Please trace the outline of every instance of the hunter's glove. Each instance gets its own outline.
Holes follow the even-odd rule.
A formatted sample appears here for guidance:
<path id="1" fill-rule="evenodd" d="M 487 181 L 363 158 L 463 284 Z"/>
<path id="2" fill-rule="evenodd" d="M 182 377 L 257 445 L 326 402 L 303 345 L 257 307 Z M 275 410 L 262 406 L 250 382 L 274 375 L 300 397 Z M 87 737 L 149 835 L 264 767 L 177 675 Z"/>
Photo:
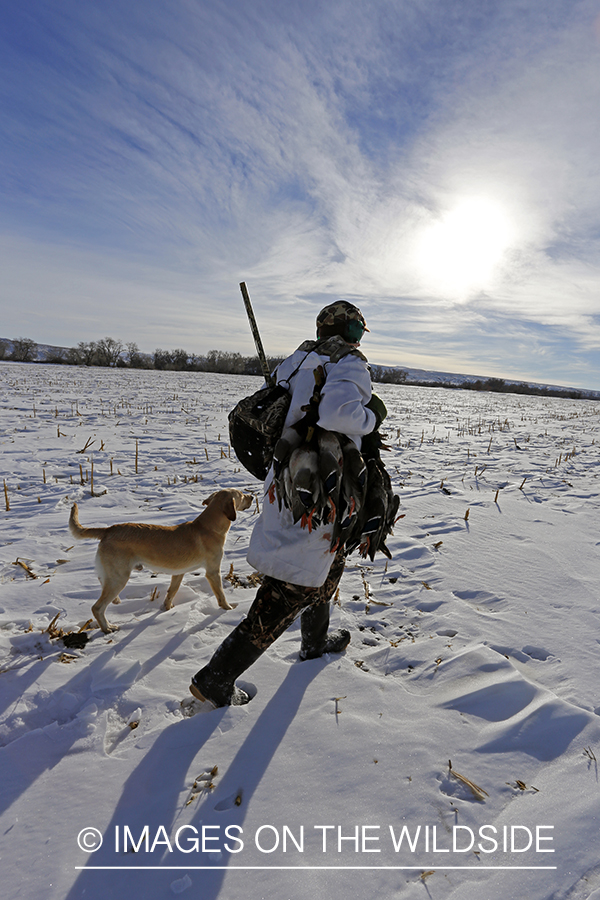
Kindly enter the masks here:
<path id="1" fill-rule="evenodd" d="M 387 409 L 384 403 L 377 395 L 373 393 L 370 400 L 366 405 L 366 408 L 372 411 L 376 417 L 376 421 L 375 430 L 379 428 L 387 415 Z"/>

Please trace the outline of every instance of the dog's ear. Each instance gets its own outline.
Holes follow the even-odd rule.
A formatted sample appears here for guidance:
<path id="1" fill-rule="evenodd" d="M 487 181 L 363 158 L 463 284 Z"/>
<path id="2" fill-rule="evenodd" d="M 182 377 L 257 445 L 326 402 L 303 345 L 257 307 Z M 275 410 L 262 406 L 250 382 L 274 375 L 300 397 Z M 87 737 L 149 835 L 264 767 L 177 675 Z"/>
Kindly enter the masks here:
<path id="1" fill-rule="evenodd" d="M 213 499 L 215 495 L 215 493 L 212 493 L 211 495 L 202 501 L 203 505 L 207 506 Z"/>
<path id="2" fill-rule="evenodd" d="M 235 503 L 233 497 L 229 497 L 226 502 L 223 509 L 224 513 L 228 519 L 232 522 L 236 520 L 237 515 Z"/>

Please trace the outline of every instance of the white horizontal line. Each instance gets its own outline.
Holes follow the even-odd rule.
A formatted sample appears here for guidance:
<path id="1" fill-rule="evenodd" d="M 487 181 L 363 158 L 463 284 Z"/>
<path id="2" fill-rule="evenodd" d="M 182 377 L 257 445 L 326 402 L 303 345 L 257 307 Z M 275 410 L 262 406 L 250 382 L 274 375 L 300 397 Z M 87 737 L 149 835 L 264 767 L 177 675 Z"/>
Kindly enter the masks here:
<path id="1" fill-rule="evenodd" d="M 241 871 L 256 870 L 334 870 L 338 871 L 353 870 L 427 870 L 435 871 L 442 870 L 471 870 L 475 871 L 488 870 L 556 870 L 558 866 L 478 866 L 474 865 L 454 866 L 436 866 L 432 865 L 431 869 L 427 865 L 411 866 L 311 866 L 307 865 L 299 866 L 92 866 L 76 866 L 75 870 L 120 870 L 124 871 L 135 870 L 168 870 L 172 871 L 209 870 L 237 870 Z"/>

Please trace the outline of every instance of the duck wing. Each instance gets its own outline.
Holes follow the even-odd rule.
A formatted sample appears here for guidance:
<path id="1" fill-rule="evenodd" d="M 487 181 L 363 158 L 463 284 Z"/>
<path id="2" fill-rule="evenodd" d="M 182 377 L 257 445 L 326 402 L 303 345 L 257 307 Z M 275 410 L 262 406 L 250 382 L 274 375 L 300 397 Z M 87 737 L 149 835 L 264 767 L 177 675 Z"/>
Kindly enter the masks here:
<path id="1" fill-rule="evenodd" d="M 342 481 L 344 460 L 342 448 L 339 440 L 335 433 L 324 430 L 320 430 L 318 437 L 319 461 L 319 469 L 325 507 L 330 509 L 323 508 L 323 516 L 327 521 L 334 522 L 337 518 L 340 501 L 340 493 Z"/>

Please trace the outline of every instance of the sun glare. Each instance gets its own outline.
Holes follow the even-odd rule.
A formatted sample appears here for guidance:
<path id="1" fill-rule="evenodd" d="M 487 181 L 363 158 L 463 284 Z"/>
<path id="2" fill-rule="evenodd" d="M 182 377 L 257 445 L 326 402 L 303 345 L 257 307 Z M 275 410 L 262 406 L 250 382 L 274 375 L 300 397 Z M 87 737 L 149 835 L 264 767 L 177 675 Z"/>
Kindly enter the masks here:
<path id="1" fill-rule="evenodd" d="M 512 231 L 509 217 L 500 205 L 487 199 L 473 198 L 461 202 L 423 232 L 418 244 L 417 258 L 422 277 L 428 286 L 449 296 L 463 298 L 489 285 L 495 271 L 511 241 Z"/>

